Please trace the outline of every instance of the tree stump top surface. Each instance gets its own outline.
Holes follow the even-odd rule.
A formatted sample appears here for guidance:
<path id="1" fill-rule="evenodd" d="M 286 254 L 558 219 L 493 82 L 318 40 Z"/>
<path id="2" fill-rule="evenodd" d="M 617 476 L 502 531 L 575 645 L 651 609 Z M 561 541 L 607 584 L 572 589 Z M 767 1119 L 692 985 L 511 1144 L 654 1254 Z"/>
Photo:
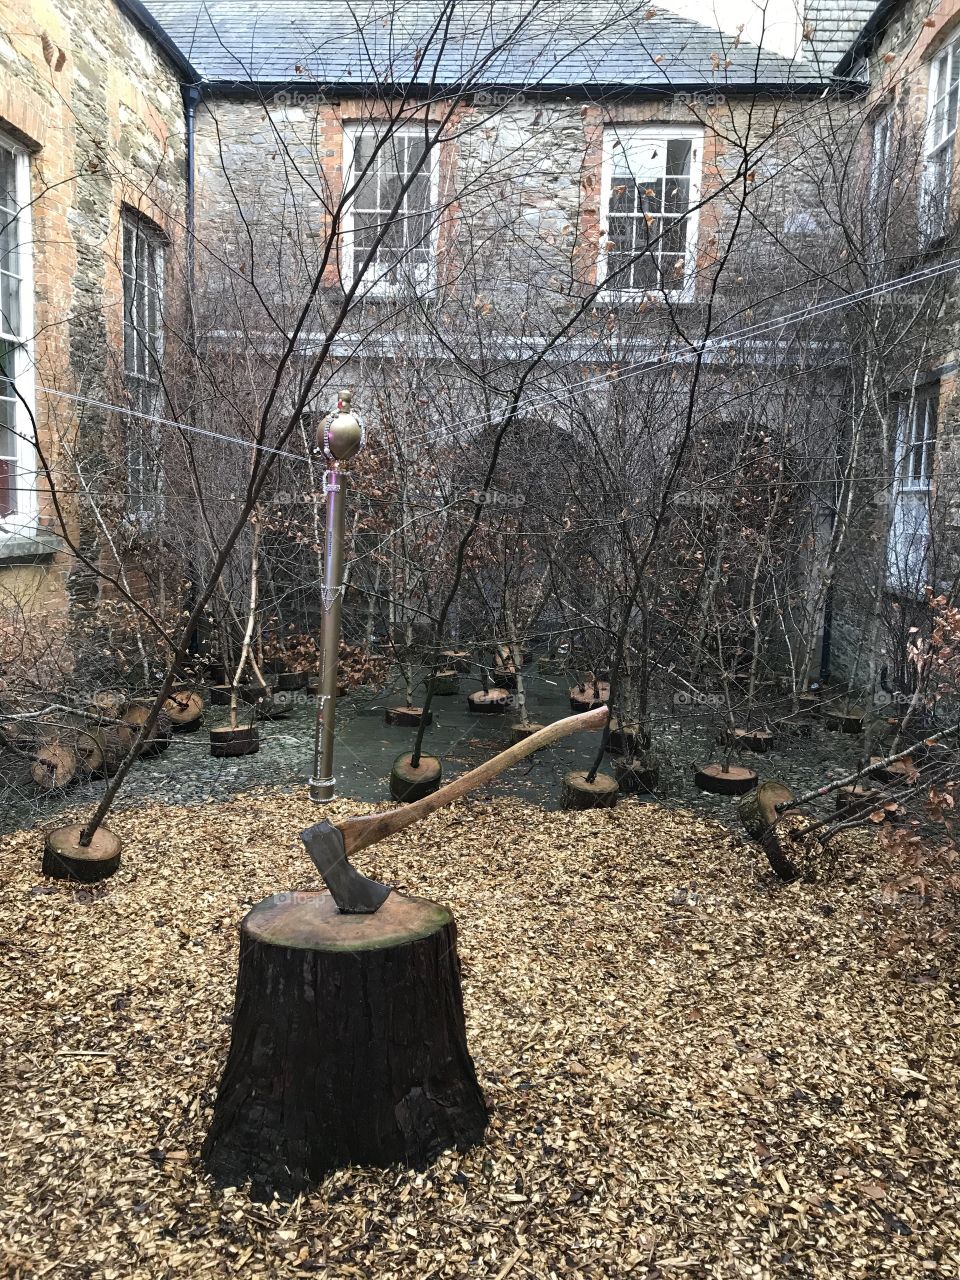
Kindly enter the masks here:
<path id="1" fill-rule="evenodd" d="M 371 914 L 345 914 L 338 910 L 329 892 L 318 890 L 275 894 L 253 907 L 243 921 L 243 933 L 259 943 L 286 948 L 335 952 L 355 952 L 390 948 L 426 938 L 451 923 L 454 917 L 447 907 L 426 899 L 411 897 L 392 891 L 378 911 Z"/>

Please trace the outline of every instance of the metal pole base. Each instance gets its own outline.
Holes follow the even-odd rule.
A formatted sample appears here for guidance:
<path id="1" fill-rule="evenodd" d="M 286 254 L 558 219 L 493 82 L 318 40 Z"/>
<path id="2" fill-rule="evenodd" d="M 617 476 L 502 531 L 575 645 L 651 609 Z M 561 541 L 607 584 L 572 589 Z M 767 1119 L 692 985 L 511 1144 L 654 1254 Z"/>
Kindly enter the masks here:
<path id="1" fill-rule="evenodd" d="M 309 781 L 309 795 L 312 802 L 319 803 L 326 803 L 332 801 L 335 797 L 336 778 L 320 779 L 312 776 Z"/>

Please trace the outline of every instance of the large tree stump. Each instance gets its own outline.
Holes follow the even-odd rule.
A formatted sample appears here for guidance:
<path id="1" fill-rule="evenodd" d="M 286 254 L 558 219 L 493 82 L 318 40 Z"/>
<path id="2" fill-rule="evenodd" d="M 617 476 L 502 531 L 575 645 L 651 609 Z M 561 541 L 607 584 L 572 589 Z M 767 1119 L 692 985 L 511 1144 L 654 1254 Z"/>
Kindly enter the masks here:
<path id="1" fill-rule="evenodd" d="M 376 914 L 342 915 L 326 891 L 274 895 L 254 907 L 241 923 L 239 968 L 231 1045 L 202 1157 L 216 1178 L 236 1186 L 250 1177 L 257 1186 L 294 1194 L 332 1170 L 354 1164 L 424 1167 L 447 1148 L 465 1149 L 481 1140 L 487 1121 L 487 1111 L 466 1042 L 455 925 L 450 910 L 436 903 L 392 892 Z"/>

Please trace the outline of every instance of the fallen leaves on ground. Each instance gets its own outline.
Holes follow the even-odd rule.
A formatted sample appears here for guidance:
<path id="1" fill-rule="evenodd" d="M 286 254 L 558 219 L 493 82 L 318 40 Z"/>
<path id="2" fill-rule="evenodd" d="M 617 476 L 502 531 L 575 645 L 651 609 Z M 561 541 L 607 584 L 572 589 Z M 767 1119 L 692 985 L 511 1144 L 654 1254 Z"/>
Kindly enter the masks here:
<path id="1" fill-rule="evenodd" d="M 104 885 L 87 890 L 40 878 L 38 832 L 21 832 L 3 842 L 0 961 L 5 1075 L 0 1107 L 0 1209 L 7 1277 L 125 1277 L 582 1277 L 955 1277 L 960 1269 L 956 957 L 887 947 L 892 909 L 881 901 L 882 855 L 862 837 L 845 845 L 829 883 L 782 886 L 771 880 L 762 855 L 718 824 L 681 811 L 630 802 L 596 813 L 548 813 L 516 801 L 465 802 L 360 855 L 363 871 L 452 905 L 458 921 L 470 1046 L 493 1114 L 486 1144 L 463 1155 L 449 1154 L 425 1171 L 345 1169 L 292 1203 L 254 1203 L 242 1188 L 218 1189 L 207 1179 L 198 1156 L 226 1052 L 236 972 L 238 922 L 250 905 L 269 894 L 315 883 L 297 834 L 318 812 L 305 798 L 260 793 L 192 810 L 147 805 L 110 820 L 126 844 L 121 870 Z M 345 816 L 356 808 L 341 800 L 323 816 Z"/>

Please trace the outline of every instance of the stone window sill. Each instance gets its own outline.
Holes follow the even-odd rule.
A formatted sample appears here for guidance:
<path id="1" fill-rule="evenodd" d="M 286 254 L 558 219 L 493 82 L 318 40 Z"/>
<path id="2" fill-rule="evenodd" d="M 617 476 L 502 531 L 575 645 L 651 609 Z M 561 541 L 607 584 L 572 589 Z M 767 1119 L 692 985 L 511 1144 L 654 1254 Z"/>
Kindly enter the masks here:
<path id="1" fill-rule="evenodd" d="M 49 532 L 40 530 L 20 533 L 0 533 L 0 567 L 11 565 L 37 563 L 56 554 L 62 547 L 61 540 Z"/>

